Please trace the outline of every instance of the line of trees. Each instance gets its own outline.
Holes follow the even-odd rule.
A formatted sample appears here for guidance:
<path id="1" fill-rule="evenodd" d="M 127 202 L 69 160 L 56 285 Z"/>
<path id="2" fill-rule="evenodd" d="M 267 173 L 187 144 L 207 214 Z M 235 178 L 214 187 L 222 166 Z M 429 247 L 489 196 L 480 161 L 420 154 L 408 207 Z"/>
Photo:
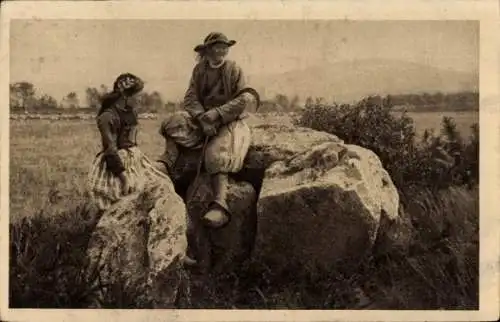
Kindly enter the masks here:
<path id="1" fill-rule="evenodd" d="M 462 92 L 447 94 L 438 92 L 433 94 L 425 93 L 421 94 L 391 95 L 386 98 L 390 100 L 390 104 L 396 106 L 411 106 L 418 110 L 479 110 L 479 93 L 475 92 Z"/>
<path id="2" fill-rule="evenodd" d="M 391 95 L 381 96 L 379 95 L 371 96 L 371 99 L 375 104 L 394 107 L 396 109 L 405 109 L 417 111 L 455 111 L 460 110 L 467 111 L 479 109 L 479 93 L 475 92 L 442 93 L 440 92 L 435 93 L 407 94 Z M 260 110 L 290 112 L 298 111 L 322 104 L 326 105 L 330 103 L 324 97 L 307 97 L 302 105 L 300 102 L 300 98 L 296 95 L 291 98 L 282 94 L 277 94 L 273 99 L 263 101 L 263 106 Z M 338 102 L 333 102 L 334 105 Z"/>
<path id="3" fill-rule="evenodd" d="M 47 94 L 38 95 L 35 85 L 29 82 L 18 82 L 10 84 L 10 110 L 14 113 L 45 113 L 69 111 L 75 110 L 82 111 L 93 111 L 97 109 L 103 95 L 110 90 L 105 84 L 98 87 L 86 87 L 84 97 L 79 97 L 76 92 L 70 92 L 59 101 Z M 372 96 L 372 100 L 376 100 L 378 104 L 417 111 L 434 111 L 479 110 L 479 94 L 475 92 L 441 93 L 431 93 L 376 96 Z M 319 104 L 329 104 L 324 98 L 307 97 L 303 104 L 297 95 L 292 97 L 282 94 L 277 94 L 273 98 L 263 100 L 259 112 L 295 112 Z M 180 103 L 165 101 L 161 94 L 156 91 L 151 92 L 143 91 L 138 98 L 140 112 L 154 113 L 162 111 L 167 112 L 176 110 L 180 107 Z"/>
<path id="4" fill-rule="evenodd" d="M 106 85 L 100 85 L 100 87 L 86 87 L 84 97 L 79 97 L 77 93 L 73 91 L 66 95 L 59 101 L 52 96 L 45 94 L 38 94 L 35 85 L 29 82 L 17 82 L 10 85 L 10 111 L 14 113 L 45 113 L 69 111 L 93 111 L 97 110 L 104 94 L 108 93 L 109 89 Z M 160 93 L 156 91 L 150 92 L 144 91 L 138 95 L 138 101 L 141 112 L 157 112 L 161 110 L 174 110 L 178 104 L 171 102 L 165 102 Z"/>
<path id="5" fill-rule="evenodd" d="M 416 111 L 436 111 L 479 110 L 479 93 L 475 92 L 463 91 L 465 92 L 449 93 L 443 93 L 439 92 L 435 93 L 408 94 L 388 95 L 384 96 L 376 95 L 370 97 L 371 101 L 378 105 L 391 106 L 397 108 L 403 108 Z M 305 103 L 305 108 L 320 104 L 328 104 L 325 99 L 308 97 Z"/>

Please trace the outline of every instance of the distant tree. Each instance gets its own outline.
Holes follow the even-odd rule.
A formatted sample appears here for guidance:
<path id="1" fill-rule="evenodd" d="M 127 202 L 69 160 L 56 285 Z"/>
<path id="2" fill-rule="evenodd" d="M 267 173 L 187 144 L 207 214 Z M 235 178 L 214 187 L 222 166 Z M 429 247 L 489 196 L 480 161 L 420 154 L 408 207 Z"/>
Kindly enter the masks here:
<path id="1" fill-rule="evenodd" d="M 91 108 L 98 108 L 100 104 L 102 94 L 97 88 L 91 87 L 93 88 L 88 87 L 85 92 L 86 96 L 86 102 L 88 107 Z"/>
<path id="2" fill-rule="evenodd" d="M 100 94 L 101 96 L 109 92 L 108 87 L 106 85 L 102 84 L 100 86 Z"/>
<path id="3" fill-rule="evenodd" d="M 315 104 L 318 105 L 322 105 L 326 104 L 326 101 L 324 97 L 316 97 L 315 100 Z"/>
<path id="4" fill-rule="evenodd" d="M 426 103 L 426 107 L 427 106 L 431 108 L 435 108 L 441 105 L 439 101 L 439 95 L 438 97 L 437 93 L 431 94 L 426 94 L 428 93 L 424 94 L 424 99 Z"/>
<path id="5" fill-rule="evenodd" d="M 22 81 L 15 83 L 10 86 L 11 93 L 13 93 L 11 101 L 19 106 L 27 114 L 29 107 L 33 104 L 35 97 L 35 88 L 33 84 L 29 82 Z"/>
<path id="6" fill-rule="evenodd" d="M 434 102 L 436 106 L 441 106 L 443 105 L 443 101 L 444 97 L 443 93 L 439 92 L 438 92 L 434 94 Z"/>
<path id="7" fill-rule="evenodd" d="M 394 100 L 392 95 L 386 95 L 386 97 L 382 100 L 383 106 L 388 107 L 393 107 L 394 105 Z"/>
<path id="8" fill-rule="evenodd" d="M 292 99 L 289 104 L 289 109 L 290 111 L 294 111 L 298 109 L 299 109 L 299 99 L 298 95 L 294 95 Z"/>
<path id="9" fill-rule="evenodd" d="M 470 101 L 469 97 L 471 96 L 466 94 L 468 93 L 457 93 L 456 95 L 456 99 L 455 99 L 457 106 L 456 104 L 456 108 L 463 109 L 464 109 L 470 106 L 471 99 Z"/>
<path id="10" fill-rule="evenodd" d="M 137 95 L 137 102 L 139 106 L 139 110 L 144 111 L 148 111 L 151 107 L 153 103 L 152 99 L 150 94 L 146 92 L 142 92 Z"/>
<path id="11" fill-rule="evenodd" d="M 21 108 L 21 101 L 19 96 L 15 88 L 15 85 L 13 84 L 9 84 L 9 90 L 10 88 L 9 97 L 9 105 L 11 110 L 16 110 L 20 108 Z"/>
<path id="12" fill-rule="evenodd" d="M 79 107 L 79 100 L 77 95 L 76 92 L 69 92 L 63 100 L 64 104 L 63 105 L 67 107 L 65 108 L 69 108 L 74 109 Z"/>
<path id="13" fill-rule="evenodd" d="M 410 95 L 409 102 L 410 104 L 418 107 L 422 107 L 425 103 L 422 96 L 417 94 L 413 95 Z"/>
<path id="14" fill-rule="evenodd" d="M 176 108 L 177 104 L 175 102 L 169 101 L 163 106 L 165 107 L 165 111 L 168 112 L 175 112 L 176 110 Z"/>
<path id="15" fill-rule="evenodd" d="M 383 100 L 381 96 L 377 95 L 373 96 L 371 96 L 365 99 L 366 103 L 372 106 L 382 106 L 383 102 Z"/>
<path id="16" fill-rule="evenodd" d="M 422 97 L 423 105 L 426 106 L 432 106 L 433 104 L 433 97 L 428 93 L 423 93 Z"/>
<path id="17" fill-rule="evenodd" d="M 305 104 L 305 108 L 309 108 L 314 106 L 314 102 L 312 98 L 312 96 L 311 98 L 310 96 L 306 98 Z"/>
<path id="18" fill-rule="evenodd" d="M 281 106 L 284 110 L 288 110 L 289 106 L 289 100 L 287 96 L 283 94 L 277 94 L 274 99 L 277 104 Z"/>
<path id="19" fill-rule="evenodd" d="M 163 100 L 160 93 L 156 91 L 154 91 L 150 96 L 150 101 L 151 105 L 150 107 L 150 111 L 155 112 L 161 110 L 164 105 Z"/>
<path id="20" fill-rule="evenodd" d="M 58 103 L 55 98 L 52 97 L 52 96 L 44 94 L 38 101 L 37 104 L 40 107 L 38 108 L 44 109 L 53 110 L 58 108 Z"/>

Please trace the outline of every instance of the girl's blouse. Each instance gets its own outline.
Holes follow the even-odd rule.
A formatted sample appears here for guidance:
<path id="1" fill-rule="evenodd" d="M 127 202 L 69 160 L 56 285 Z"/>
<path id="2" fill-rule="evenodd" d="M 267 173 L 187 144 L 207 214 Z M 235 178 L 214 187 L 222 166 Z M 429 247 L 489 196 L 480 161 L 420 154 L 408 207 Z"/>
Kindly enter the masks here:
<path id="1" fill-rule="evenodd" d="M 118 154 L 119 149 L 125 149 L 137 146 L 137 127 L 138 123 L 137 116 L 137 112 L 133 109 L 122 110 L 113 106 L 107 109 L 97 117 L 97 123 L 101 136 L 102 146 L 103 150 L 102 150 L 108 171 L 112 172 L 113 174 L 118 175 L 125 170 L 125 168 Z"/>

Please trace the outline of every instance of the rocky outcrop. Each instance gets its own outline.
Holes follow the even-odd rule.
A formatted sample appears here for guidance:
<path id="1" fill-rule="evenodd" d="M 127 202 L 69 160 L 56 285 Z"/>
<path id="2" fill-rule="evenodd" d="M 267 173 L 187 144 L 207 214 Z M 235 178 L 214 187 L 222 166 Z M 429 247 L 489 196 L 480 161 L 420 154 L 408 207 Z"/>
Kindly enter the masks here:
<path id="1" fill-rule="evenodd" d="M 400 228 L 401 219 L 398 214 L 399 200 L 398 193 L 390 177 L 383 167 L 379 158 L 371 151 L 358 146 L 346 144 L 336 136 L 306 128 L 272 124 L 262 124 L 252 127 L 252 144 L 245 161 L 244 168 L 235 178 L 236 182 L 250 182 L 258 195 L 256 215 L 247 215 L 247 208 L 243 207 L 241 217 L 256 218 L 256 222 L 246 224 L 257 225 L 255 252 L 255 257 L 275 268 L 296 266 L 308 269 L 314 267 L 330 268 L 340 262 L 354 264 L 371 252 L 377 238 L 381 236 L 384 240 L 382 248 L 387 249 L 395 246 L 402 248 L 408 239 L 400 237 L 405 234 Z M 200 155 L 196 150 L 183 154 L 176 167 L 176 182 L 191 181 Z M 210 198 L 207 192 L 200 199 Z M 202 211 L 198 209 L 190 212 L 195 213 Z M 240 232 L 232 232 L 236 237 Z"/>
<path id="2" fill-rule="evenodd" d="M 252 142 L 245 161 L 243 172 L 250 170 L 264 170 L 270 166 L 273 162 L 284 160 L 321 143 L 328 142 L 343 142 L 339 138 L 334 135 L 324 132 L 317 131 L 307 128 L 277 125 L 278 124 L 263 124 L 251 127 L 252 135 Z M 196 151 L 183 151 L 177 162 L 174 176 L 174 180 L 179 181 L 189 173 L 195 172 L 200 155 L 200 150 Z"/>
<path id="3" fill-rule="evenodd" d="M 90 263 L 89 272 L 96 270 L 100 273 L 100 282 L 104 285 L 122 285 L 128 290 L 144 298 L 136 301 L 146 301 L 158 308 L 169 307 L 173 305 L 181 284 L 182 272 L 181 260 L 184 256 L 187 247 L 186 232 L 186 210 L 183 201 L 175 192 L 171 181 L 165 181 L 142 192 L 135 193 L 127 196 L 117 203 L 102 215 L 91 237 L 87 252 Z M 104 291 L 112 289 L 104 287 Z M 106 297 L 105 293 L 100 297 Z"/>
<path id="4" fill-rule="evenodd" d="M 221 229 L 213 230 L 202 227 L 200 220 L 213 196 L 208 176 L 202 173 L 193 195 L 193 180 L 201 151 L 182 151 L 172 177 L 173 183 L 167 180 L 159 189 L 154 189 L 141 198 L 134 194 L 121 201 L 101 218 L 92 238 L 89 250 L 90 258 L 102 268 L 104 280 L 112 284 L 122 278 L 155 301 L 155 307 L 171 307 L 177 295 L 184 271 L 179 262 L 186 252 L 187 239 L 202 267 L 211 272 L 226 272 L 237 268 L 243 261 L 251 256 L 273 270 L 290 269 L 297 271 L 331 270 L 346 264 L 355 265 L 374 250 L 376 242 L 382 251 L 396 247 L 403 250 L 408 242 L 407 231 L 399 228 L 405 219 L 400 216 L 398 192 L 377 156 L 371 151 L 358 146 L 346 144 L 334 135 L 309 129 L 282 125 L 261 124 L 252 127 L 253 141 L 242 171 L 231 178 L 229 184 L 229 206 L 233 214 L 230 224 Z"/>
<path id="5" fill-rule="evenodd" d="M 209 175 L 203 174 L 199 178 L 198 185 L 194 182 L 190 185 L 186 205 L 191 224 L 189 238 L 194 255 L 200 262 L 202 268 L 213 273 L 228 272 L 237 268 L 249 255 L 254 242 L 256 220 L 255 215 L 255 207 L 257 196 L 254 188 L 249 182 L 229 180 L 228 205 L 230 210 L 233 215 L 228 225 L 215 231 L 204 227 L 201 221 L 201 217 L 208 209 L 209 203 L 213 198 Z"/>
<path id="6" fill-rule="evenodd" d="M 343 143 L 337 136 L 324 132 L 316 131 L 308 128 L 287 126 L 272 124 L 264 124 L 252 128 L 252 144 L 246 159 L 245 167 L 253 169 L 266 169 L 271 166 L 274 162 L 285 160 L 324 142 L 332 142 Z"/>
<path id="7" fill-rule="evenodd" d="M 325 142 L 285 160 L 276 162 L 266 170 L 258 202 L 258 223 L 255 256 L 263 261 L 271 263 L 273 268 L 300 267 L 310 271 L 317 269 L 331 269 L 338 265 L 357 264 L 366 254 L 370 253 L 376 239 L 382 215 L 391 220 L 397 220 L 399 201 L 398 193 L 389 176 L 374 153 L 361 147 L 334 142 Z"/>

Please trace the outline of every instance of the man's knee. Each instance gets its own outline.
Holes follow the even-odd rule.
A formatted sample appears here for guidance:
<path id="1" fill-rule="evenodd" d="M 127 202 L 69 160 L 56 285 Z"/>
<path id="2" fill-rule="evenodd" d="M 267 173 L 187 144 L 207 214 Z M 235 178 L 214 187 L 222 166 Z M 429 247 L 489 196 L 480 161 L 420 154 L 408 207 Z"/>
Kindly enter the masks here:
<path id="1" fill-rule="evenodd" d="M 160 134 L 164 137 L 168 137 L 174 130 L 180 128 L 178 127 L 183 127 L 189 122 L 191 122 L 191 118 L 189 114 L 187 112 L 183 111 L 178 111 L 166 117 L 162 122 L 160 128 Z"/>

